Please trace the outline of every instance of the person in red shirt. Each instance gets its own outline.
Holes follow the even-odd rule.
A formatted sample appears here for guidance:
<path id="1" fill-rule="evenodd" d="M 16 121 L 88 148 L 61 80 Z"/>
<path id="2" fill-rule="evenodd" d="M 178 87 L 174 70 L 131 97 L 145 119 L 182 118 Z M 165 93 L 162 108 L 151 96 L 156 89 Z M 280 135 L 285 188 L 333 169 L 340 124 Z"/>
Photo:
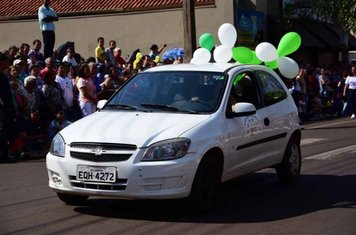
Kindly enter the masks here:
<path id="1" fill-rule="evenodd" d="M 45 68 L 42 69 L 40 73 L 40 77 L 43 79 L 44 79 L 46 75 L 49 72 L 47 71 L 51 71 L 55 74 L 57 73 L 55 67 L 55 63 L 53 58 L 51 57 L 49 57 L 45 59 Z"/>
<path id="2" fill-rule="evenodd" d="M 126 62 L 122 57 L 122 52 L 120 48 L 115 48 L 114 51 L 115 67 L 116 67 L 122 70 L 126 67 Z"/>

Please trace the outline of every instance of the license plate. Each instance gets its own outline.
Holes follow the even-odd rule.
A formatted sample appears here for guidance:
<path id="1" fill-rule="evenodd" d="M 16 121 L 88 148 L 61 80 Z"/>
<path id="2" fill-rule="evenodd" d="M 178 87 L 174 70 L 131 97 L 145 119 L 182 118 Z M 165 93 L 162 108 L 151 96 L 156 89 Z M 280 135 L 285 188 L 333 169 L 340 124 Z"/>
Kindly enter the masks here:
<path id="1" fill-rule="evenodd" d="M 108 182 L 112 183 L 116 181 L 116 168 L 114 167 L 104 167 L 84 166 L 78 166 L 77 169 L 77 180 L 85 181 L 104 182 Z"/>

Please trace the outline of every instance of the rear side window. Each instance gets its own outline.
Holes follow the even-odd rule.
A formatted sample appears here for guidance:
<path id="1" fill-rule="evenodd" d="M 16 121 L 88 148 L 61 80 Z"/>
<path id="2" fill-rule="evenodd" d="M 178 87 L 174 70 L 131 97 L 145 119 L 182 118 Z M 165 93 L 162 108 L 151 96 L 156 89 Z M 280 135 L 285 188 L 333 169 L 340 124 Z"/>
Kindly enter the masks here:
<path id="1" fill-rule="evenodd" d="M 256 73 L 259 79 L 260 86 L 262 94 L 262 98 L 265 106 L 273 105 L 274 104 L 278 102 L 287 98 L 287 94 L 283 87 L 277 79 L 276 77 L 269 73 L 264 71 L 257 71 Z"/>

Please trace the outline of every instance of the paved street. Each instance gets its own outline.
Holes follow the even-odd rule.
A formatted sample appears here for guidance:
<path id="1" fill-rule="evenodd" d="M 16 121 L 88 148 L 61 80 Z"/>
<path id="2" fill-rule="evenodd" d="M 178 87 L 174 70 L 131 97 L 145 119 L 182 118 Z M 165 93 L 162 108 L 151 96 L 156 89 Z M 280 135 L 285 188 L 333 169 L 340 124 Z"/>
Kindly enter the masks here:
<path id="1" fill-rule="evenodd" d="M 295 185 L 283 185 L 279 183 L 273 169 L 268 169 L 244 176 L 234 181 L 223 184 L 223 200 L 216 210 L 206 214 L 196 214 L 188 211 L 184 200 L 154 201 L 129 201 L 113 199 L 90 198 L 88 206 L 74 207 L 64 205 L 49 188 L 45 164 L 45 160 L 24 161 L 13 164 L 0 164 L 0 234 L 48 234 L 52 233 L 65 234 L 223 234 L 327 234 L 343 234 L 352 235 L 356 233 L 356 121 L 347 118 L 319 122 L 303 125 L 302 142 L 303 165 L 301 178 Z"/>

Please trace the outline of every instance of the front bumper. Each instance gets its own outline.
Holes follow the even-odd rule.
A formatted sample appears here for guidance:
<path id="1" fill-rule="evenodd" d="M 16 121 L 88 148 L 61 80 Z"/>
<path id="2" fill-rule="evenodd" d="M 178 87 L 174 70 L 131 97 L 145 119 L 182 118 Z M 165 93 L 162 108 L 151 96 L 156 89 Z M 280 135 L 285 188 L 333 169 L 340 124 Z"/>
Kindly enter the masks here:
<path id="1" fill-rule="evenodd" d="M 94 162 L 72 158 L 67 149 L 65 158 L 55 156 L 49 153 L 47 155 L 46 161 L 49 179 L 49 187 L 55 191 L 58 192 L 91 196 L 106 196 L 129 199 L 164 199 L 183 198 L 189 196 L 195 173 L 198 166 L 198 162 L 196 156 L 189 154 L 179 159 L 168 161 L 142 162 L 136 159 L 140 159 L 140 150 L 137 150 L 127 161 L 111 162 Z M 116 183 L 93 182 L 81 181 L 77 180 L 76 175 L 78 165 L 95 166 L 108 166 L 116 168 Z"/>

